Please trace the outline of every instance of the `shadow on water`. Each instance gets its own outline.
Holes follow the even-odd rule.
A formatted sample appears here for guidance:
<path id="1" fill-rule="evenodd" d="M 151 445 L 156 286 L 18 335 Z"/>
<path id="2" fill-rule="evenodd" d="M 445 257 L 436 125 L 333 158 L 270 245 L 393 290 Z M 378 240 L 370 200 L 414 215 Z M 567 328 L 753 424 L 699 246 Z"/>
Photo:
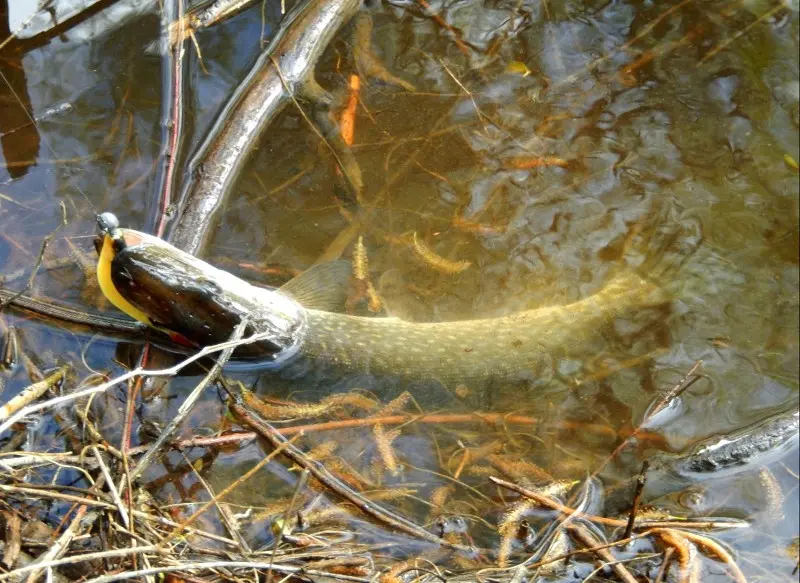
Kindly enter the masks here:
<path id="1" fill-rule="evenodd" d="M 227 383 L 238 382 L 265 398 L 278 427 L 310 426 L 298 443 L 353 487 L 393 506 L 397 512 L 455 540 L 496 549 L 498 523 L 519 527 L 506 554 L 522 561 L 536 544 L 521 531 L 538 529 L 550 515 L 533 505 L 507 507 L 487 480 L 490 474 L 533 486 L 544 481 L 579 481 L 596 472 L 607 489 L 636 475 L 643 461 L 660 452 L 676 453 L 798 404 L 798 99 L 798 15 L 796 3 L 556 3 L 522 2 L 391 2 L 362 9 L 372 16 L 371 51 L 415 92 L 386 81 L 362 79 L 353 149 L 364 177 L 362 243 L 369 260 L 367 281 L 382 303 L 376 316 L 366 286 L 351 291 L 350 312 L 418 323 L 497 318 L 591 298 L 622 270 L 648 276 L 670 299 L 641 305 L 569 336 L 538 328 L 549 359 L 540 371 L 516 378 L 492 378 L 482 384 L 312 366 L 302 361 L 272 373 L 231 372 Z M 0 273 L 24 275 L 3 284 L 21 290 L 45 237 L 59 222 L 63 202 L 70 222 L 52 239 L 29 293 L 89 311 L 115 313 L 94 284 L 94 213 L 112 209 L 125 227 L 142 228 L 152 214 L 161 146 L 160 24 L 156 4 L 118 2 L 39 44 L 21 39 L 0 47 Z M 345 194 L 332 156 L 292 106 L 274 122 L 250 159 L 204 255 L 210 262 L 258 284 L 277 287 L 312 265 L 353 221 L 357 203 Z M 721 534 L 750 579 L 789 581 L 797 546 L 797 450 L 777 462 L 669 493 L 659 505 L 675 514 L 750 519 L 753 528 Z M 6 401 L 43 372 L 71 363 L 64 391 L 125 372 L 141 347 L 5 309 L 0 317 L 0 331 L 17 330 L 23 358 L 0 374 L 0 402 Z M 202 58 L 190 48 L 186 141 L 192 152 L 280 22 L 280 6 L 269 1 L 196 35 Z M 167 506 L 208 498 L 189 460 L 217 492 L 265 457 L 260 444 L 243 442 L 235 447 L 172 451 L 144 474 L 149 493 Z M 232 508 L 256 507 L 260 513 L 241 528 L 254 547 L 274 539 L 266 527 L 292 499 L 298 468 L 273 463 L 228 499 Z M 412 556 L 422 551 L 414 541 L 388 533 L 342 506 L 318 499 L 312 489 L 295 500 L 309 529 L 355 530 L 365 542 L 399 543 L 389 554 Z M 132 447 L 149 440 L 147 428 L 169 421 L 204 372 L 146 385 L 136 409 Z M 69 411 L 33 419 L 0 444 L 6 451 L 81 451 L 81 436 Z M 353 31 L 347 27 L 330 46 L 318 68 L 318 80 L 344 105 L 352 64 Z M 211 436 L 235 427 L 224 404 L 225 387 L 214 386 L 193 411 L 179 437 Z M 87 404 L 104 439 L 117 448 L 123 439 L 125 392 L 118 387 Z M 700 376 L 668 410 L 650 420 L 630 446 L 607 459 L 698 360 Z M 75 470 L 25 469 L 26 481 L 86 486 Z M 0 43 L 10 34 L 7 2 L 0 2 Z M 461 558 L 450 563 L 468 570 L 487 565 L 486 559 Z M 704 567 L 703 580 L 726 581 L 712 562 Z M 590 513 L 603 510 L 599 495 L 584 500 Z M 489 423 L 466 419 L 476 411 L 495 415 Z M 47 518 L 55 524 L 68 506 L 61 502 Z M 491 345 L 501 331 L 475 341 Z M 202 528 L 225 532 L 215 519 Z M 355 238 L 343 252 L 354 256 Z M 655 579 L 655 566 L 641 571 Z"/>

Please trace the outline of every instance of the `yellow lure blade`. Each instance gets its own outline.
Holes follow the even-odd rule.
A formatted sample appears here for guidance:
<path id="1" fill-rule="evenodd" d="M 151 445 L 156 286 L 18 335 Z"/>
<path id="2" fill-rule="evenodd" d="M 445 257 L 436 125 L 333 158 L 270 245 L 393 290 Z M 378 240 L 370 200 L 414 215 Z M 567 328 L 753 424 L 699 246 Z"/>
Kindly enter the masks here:
<path id="1" fill-rule="evenodd" d="M 111 276 L 111 264 L 114 257 L 113 239 L 105 234 L 102 247 L 97 266 L 97 276 L 101 291 L 110 302 L 116 307 L 136 320 L 153 327 L 153 325 L 148 316 L 130 303 L 120 294 L 114 285 Z"/>

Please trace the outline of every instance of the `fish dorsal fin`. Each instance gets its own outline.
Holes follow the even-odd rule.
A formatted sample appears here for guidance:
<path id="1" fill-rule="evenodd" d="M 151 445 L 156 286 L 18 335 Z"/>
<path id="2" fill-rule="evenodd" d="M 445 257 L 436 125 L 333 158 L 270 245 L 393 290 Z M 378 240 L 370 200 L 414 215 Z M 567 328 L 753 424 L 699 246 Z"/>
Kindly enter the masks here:
<path id="1" fill-rule="evenodd" d="M 324 311 L 343 312 L 348 292 L 348 284 L 352 269 L 351 263 L 346 260 L 338 260 L 312 266 L 302 273 L 282 286 L 278 290 L 296 299 L 304 308 Z"/>

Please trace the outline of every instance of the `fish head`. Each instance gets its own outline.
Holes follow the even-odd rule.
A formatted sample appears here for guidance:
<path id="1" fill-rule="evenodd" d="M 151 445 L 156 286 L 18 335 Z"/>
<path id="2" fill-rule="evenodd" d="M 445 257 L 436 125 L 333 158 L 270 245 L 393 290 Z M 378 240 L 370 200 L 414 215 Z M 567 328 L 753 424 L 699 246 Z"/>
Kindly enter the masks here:
<path id="1" fill-rule="evenodd" d="M 118 308 L 137 320 L 165 333 L 176 343 L 185 347 L 202 347 L 221 343 L 230 339 L 235 328 L 244 318 L 249 322 L 244 337 L 257 333 L 264 338 L 236 349 L 236 357 L 255 357 L 265 360 L 282 358 L 296 344 L 305 327 L 305 312 L 296 302 L 278 293 L 256 287 L 193 256 L 180 250 L 159 238 L 135 230 L 122 228 L 107 218 L 101 224 L 101 218 L 111 213 L 105 213 L 98 218 L 101 234 L 98 268 L 98 277 L 103 294 Z"/>

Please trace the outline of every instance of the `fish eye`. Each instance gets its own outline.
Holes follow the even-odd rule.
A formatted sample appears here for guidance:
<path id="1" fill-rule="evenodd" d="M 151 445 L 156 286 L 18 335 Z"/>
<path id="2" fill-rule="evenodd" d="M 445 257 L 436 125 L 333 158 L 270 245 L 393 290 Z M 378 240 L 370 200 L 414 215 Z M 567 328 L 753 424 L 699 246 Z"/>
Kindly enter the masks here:
<path id="1" fill-rule="evenodd" d="M 97 215 L 97 224 L 101 231 L 110 235 L 111 235 L 113 230 L 119 229 L 119 220 L 113 213 L 109 212 L 105 212 Z"/>

